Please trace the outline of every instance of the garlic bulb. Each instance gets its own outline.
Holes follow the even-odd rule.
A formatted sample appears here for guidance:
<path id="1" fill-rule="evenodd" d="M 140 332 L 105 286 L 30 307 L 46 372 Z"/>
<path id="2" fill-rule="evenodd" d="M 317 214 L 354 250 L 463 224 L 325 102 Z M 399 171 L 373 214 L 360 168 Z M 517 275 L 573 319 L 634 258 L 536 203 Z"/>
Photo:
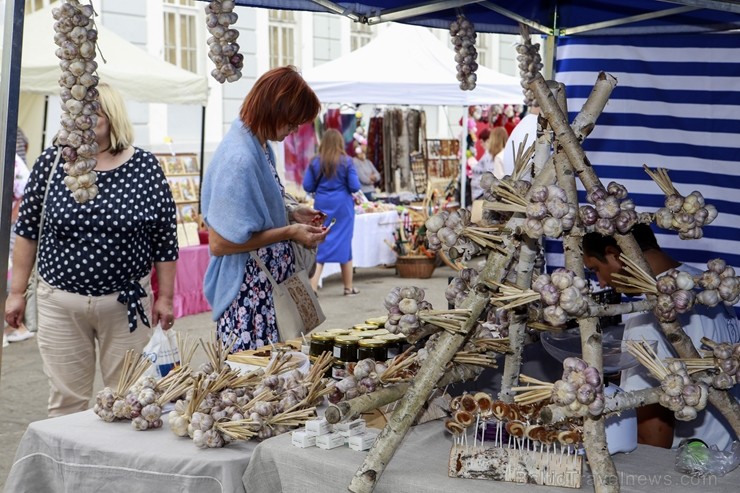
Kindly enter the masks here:
<path id="1" fill-rule="evenodd" d="M 62 128 L 57 136 L 65 162 L 64 167 L 66 174 L 65 183 L 77 202 L 84 203 L 95 198 L 98 192 L 95 172 L 96 158 L 98 147 L 93 129 L 97 122 L 97 113 L 100 108 L 97 89 L 98 79 L 96 75 L 97 64 L 94 60 L 96 49 L 97 32 L 93 18 L 95 13 L 91 5 L 83 5 L 77 0 L 68 0 L 61 5 L 52 9 L 55 33 L 54 40 L 59 47 L 56 52 L 62 71 L 59 81 L 61 89 L 60 96 L 62 107 L 61 124 Z"/>
<path id="2" fill-rule="evenodd" d="M 590 366 L 580 358 L 570 357 L 563 361 L 564 372 L 562 378 L 554 383 L 552 393 L 552 402 L 566 408 L 566 414 L 573 416 L 584 416 L 588 415 L 599 416 L 603 411 L 605 403 L 603 392 L 603 382 L 600 372 L 594 367 Z"/>
<path id="3" fill-rule="evenodd" d="M 457 79 L 460 83 L 460 89 L 465 90 L 473 90 L 476 86 L 477 76 L 475 73 L 478 67 L 476 60 L 478 55 L 475 45 L 476 38 L 476 34 L 474 26 L 464 15 L 460 14 L 455 21 L 450 24 L 449 29 L 452 43 L 454 48 L 457 73 Z"/>
<path id="4" fill-rule="evenodd" d="M 518 54 L 517 58 L 520 76 L 526 105 L 537 107 L 538 105 L 533 92 L 529 87 L 530 82 L 542 69 L 543 65 L 539 51 L 540 45 L 532 43 L 528 29 L 521 31 L 522 42 L 516 45 L 515 47 Z"/>
<path id="5" fill-rule="evenodd" d="M 239 53 L 239 46 L 236 41 L 240 34 L 238 30 L 229 27 L 238 21 L 238 14 L 234 12 L 235 2 L 231 0 L 211 0 L 205 7 L 207 29 L 212 36 L 207 40 L 209 47 L 209 58 L 215 63 L 215 68 L 211 73 L 212 77 L 220 83 L 229 82 L 234 82 L 240 79 L 242 75 L 241 70 L 243 66 L 243 55 Z"/>

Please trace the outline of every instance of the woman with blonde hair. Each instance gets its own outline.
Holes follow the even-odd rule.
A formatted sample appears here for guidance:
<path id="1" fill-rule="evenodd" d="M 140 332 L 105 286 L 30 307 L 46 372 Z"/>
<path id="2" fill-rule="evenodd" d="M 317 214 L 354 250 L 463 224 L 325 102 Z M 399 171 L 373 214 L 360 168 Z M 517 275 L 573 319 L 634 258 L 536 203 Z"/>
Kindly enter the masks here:
<path id="1" fill-rule="evenodd" d="M 328 129 L 322 138 L 319 148 L 319 154 L 310 163 L 304 176 L 303 187 L 309 193 L 315 193 L 315 202 L 314 207 L 327 215 L 327 224 L 335 220 L 335 224 L 330 230 L 325 242 L 318 246 L 316 271 L 311 280 L 313 290 L 317 290 L 324 263 L 329 262 L 340 263 L 341 272 L 345 296 L 357 295 L 360 291 L 353 286 L 352 251 L 352 239 L 354 228 L 354 202 L 352 194 L 360 190 L 361 185 L 352 159 L 346 155 L 344 139 L 341 133 L 334 129 Z"/>
<path id="2" fill-rule="evenodd" d="M 84 203 L 77 203 L 64 183 L 65 171 L 62 149 L 56 146 L 46 149 L 35 163 L 21 202 L 16 230 L 12 278 L 5 310 L 5 321 L 14 328 L 22 324 L 26 306 L 24 295 L 38 246 L 38 324 L 37 341 L 50 387 L 48 415 L 54 417 L 87 409 L 92 396 L 98 347 L 103 384 L 112 387 L 117 385 L 126 353 L 130 349 L 140 352 L 150 339 L 152 327 L 159 323 L 167 331 L 173 324 L 173 298 L 175 266 L 178 255 L 175 205 L 164 174 L 155 156 L 132 145 L 133 131 L 121 94 L 103 82 L 98 87 L 99 107 L 94 123 L 98 196 Z M 150 278 L 154 264 L 159 285 L 159 297 L 153 305 Z M 47 187 L 43 227 L 39 235 L 41 208 Z"/>

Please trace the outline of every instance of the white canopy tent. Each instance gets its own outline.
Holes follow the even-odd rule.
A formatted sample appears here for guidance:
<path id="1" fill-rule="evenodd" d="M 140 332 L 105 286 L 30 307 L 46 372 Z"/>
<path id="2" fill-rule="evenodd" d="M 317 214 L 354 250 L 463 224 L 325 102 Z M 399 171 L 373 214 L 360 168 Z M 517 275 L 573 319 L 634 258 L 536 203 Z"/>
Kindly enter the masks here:
<path id="1" fill-rule="evenodd" d="M 454 52 L 448 48 L 426 28 L 397 24 L 392 24 L 367 45 L 344 56 L 303 72 L 304 77 L 323 103 L 349 103 L 425 105 L 517 104 L 523 101 L 522 90 L 518 79 L 481 66 L 477 70 L 477 87 L 472 91 L 460 90 L 456 75 Z"/>
<path id="2" fill-rule="evenodd" d="M 121 92 L 124 98 L 129 100 L 170 104 L 184 104 L 206 106 L 208 95 L 208 82 L 206 77 L 192 73 L 155 57 L 101 25 L 97 25 L 100 54 L 96 58 L 100 78 Z M 60 87 L 58 82 L 61 72 L 58 59 L 55 54 L 57 47 L 54 43 L 54 20 L 49 6 L 25 17 L 24 23 L 18 124 L 29 138 L 30 158 L 44 147 L 45 105 L 46 96 L 59 95 Z"/>
<path id="3" fill-rule="evenodd" d="M 98 25 L 98 44 L 100 51 L 97 60 L 99 65 L 98 72 L 102 80 L 119 90 L 125 98 L 143 102 L 156 102 L 168 104 L 195 104 L 203 106 L 207 105 L 208 85 L 206 77 L 189 72 L 153 56 L 119 36 L 102 25 Z M 59 78 L 60 74 L 59 61 L 55 54 L 57 47 L 54 43 L 53 19 L 50 6 L 25 17 L 24 23 L 21 80 L 21 90 L 25 92 L 53 95 L 59 95 Z"/>
<path id="4" fill-rule="evenodd" d="M 332 103 L 467 106 L 477 104 L 518 104 L 524 101 L 519 79 L 481 66 L 476 70 L 477 80 L 476 88 L 471 91 L 461 91 L 456 76 L 456 64 L 453 51 L 446 46 L 426 28 L 399 24 L 392 24 L 367 45 L 344 56 L 304 72 L 303 76 L 323 103 Z M 464 173 L 460 173 L 461 181 L 461 198 L 464 206 L 465 186 Z M 463 128 L 467 128 L 468 111 L 463 111 Z M 465 154 L 461 158 L 461 169 L 465 169 Z M 461 148 L 465 147 L 464 136 L 461 136 Z"/>

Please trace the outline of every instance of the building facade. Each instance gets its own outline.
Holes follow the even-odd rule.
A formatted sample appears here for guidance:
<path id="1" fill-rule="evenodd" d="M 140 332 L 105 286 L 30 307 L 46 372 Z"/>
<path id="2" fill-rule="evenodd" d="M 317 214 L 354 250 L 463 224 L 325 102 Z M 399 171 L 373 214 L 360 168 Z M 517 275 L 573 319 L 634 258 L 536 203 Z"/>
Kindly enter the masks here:
<path id="1" fill-rule="evenodd" d="M 242 100 L 257 77 L 272 67 L 288 64 L 307 69 L 337 58 L 370 42 L 385 25 L 369 26 L 355 23 L 344 17 L 330 14 L 237 7 L 240 52 L 244 55 L 243 76 L 238 82 L 221 85 L 208 75 L 214 66 L 207 55 L 207 39 L 209 35 L 205 23 L 204 1 L 190 0 L 92 0 L 99 17 L 95 20 L 151 54 L 185 69 L 208 77 L 210 92 L 206 110 L 198 106 L 130 103 L 128 108 L 136 130 L 136 144 L 156 152 L 198 152 L 204 135 L 206 161 L 237 114 Z M 502 73 L 516 75 L 516 53 L 513 47 L 519 37 L 508 35 L 478 34 L 479 63 Z M 429 137 L 448 137 L 458 130 L 453 123 L 459 120 L 462 109 L 454 108 L 425 107 L 428 123 L 427 132 Z M 52 135 L 59 122 L 58 104 L 49 104 L 47 136 Z M 39 10 L 60 0 L 26 0 L 26 14 Z M 431 29 L 436 36 L 449 43 L 448 31 Z"/>

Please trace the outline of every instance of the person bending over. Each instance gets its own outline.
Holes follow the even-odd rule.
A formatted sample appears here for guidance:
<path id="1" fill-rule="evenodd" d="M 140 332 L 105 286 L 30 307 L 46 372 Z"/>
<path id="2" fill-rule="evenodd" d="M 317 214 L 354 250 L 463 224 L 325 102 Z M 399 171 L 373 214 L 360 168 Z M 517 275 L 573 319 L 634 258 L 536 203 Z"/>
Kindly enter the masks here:
<path id="1" fill-rule="evenodd" d="M 639 443 L 669 448 L 677 447 L 681 440 L 688 438 L 699 438 L 709 445 L 714 444 L 724 450 L 735 438 L 732 429 L 720 413 L 709 404 L 705 410 L 700 412 L 696 419 L 688 422 L 675 420 L 673 412 L 656 403 L 637 409 Z M 701 338 L 706 337 L 718 342 L 734 343 L 740 341 L 737 318 L 732 307 L 721 303 L 714 307 L 696 304 L 691 311 L 678 315 L 678 321 L 697 349 L 701 347 Z M 614 238 L 596 233 L 588 233 L 583 240 L 584 265 L 595 273 L 601 286 L 613 286 L 613 274 L 622 272 L 624 267 L 619 258 L 621 251 Z M 633 228 L 632 233 L 653 273 L 659 277 L 672 268 L 687 272 L 694 276 L 702 273 L 697 269 L 677 261 L 661 249 L 650 227 L 639 223 Z M 658 320 L 652 312 L 634 314 L 625 320 L 624 340 L 658 340 L 657 354 L 660 359 L 678 356 L 660 328 Z M 655 387 L 660 384 L 643 366 L 622 371 L 621 388 L 629 391 Z M 734 396 L 738 399 L 736 385 Z"/>

